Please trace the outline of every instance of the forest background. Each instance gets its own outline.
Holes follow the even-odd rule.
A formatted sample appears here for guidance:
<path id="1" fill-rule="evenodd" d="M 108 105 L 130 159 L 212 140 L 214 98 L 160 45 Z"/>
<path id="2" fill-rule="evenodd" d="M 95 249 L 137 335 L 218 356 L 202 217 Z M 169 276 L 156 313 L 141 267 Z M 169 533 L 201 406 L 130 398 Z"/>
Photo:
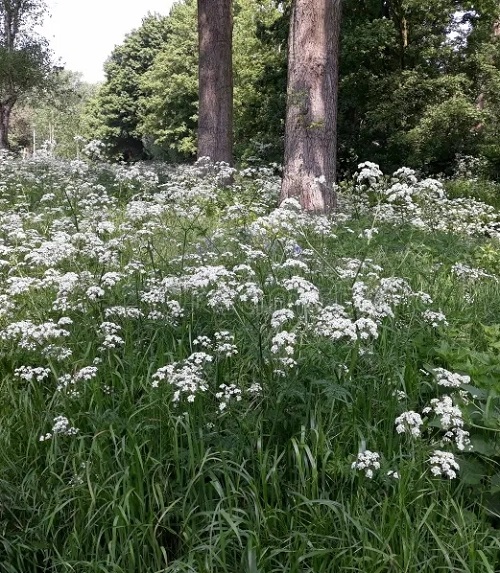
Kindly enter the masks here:
<path id="1" fill-rule="evenodd" d="M 465 165 L 481 176 L 496 179 L 500 173 L 500 51 L 497 1 L 483 0 L 475 2 L 403 0 L 344 0 L 342 10 L 338 127 L 338 177 L 353 174 L 358 163 L 368 158 L 389 172 L 404 164 L 428 174 L 452 174 Z M 190 162 L 195 158 L 198 96 L 196 1 L 184 0 L 175 4 L 167 17 L 151 14 L 115 48 L 105 65 L 106 80 L 100 86 L 85 84 L 76 72 L 59 72 L 57 95 L 46 98 L 35 92 L 18 105 L 12 121 L 11 141 L 16 148 L 44 147 L 63 157 L 75 157 L 85 141 L 98 140 L 106 144 L 101 149 L 108 158 L 121 160 L 160 159 L 172 162 Z M 237 0 L 234 4 L 233 56 L 234 70 L 234 126 L 235 158 L 239 164 L 282 163 L 286 93 L 287 41 L 290 12 L 289 3 L 272 0 Z"/>

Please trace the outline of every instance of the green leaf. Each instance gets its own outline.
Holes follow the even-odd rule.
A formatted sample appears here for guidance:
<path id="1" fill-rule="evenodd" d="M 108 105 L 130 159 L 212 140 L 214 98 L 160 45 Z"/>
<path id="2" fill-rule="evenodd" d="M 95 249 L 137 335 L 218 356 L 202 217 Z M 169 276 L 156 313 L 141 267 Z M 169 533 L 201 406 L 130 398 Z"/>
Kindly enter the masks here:
<path id="1" fill-rule="evenodd" d="M 500 492 L 500 472 L 495 474 L 491 477 L 490 484 L 490 491 L 492 494 Z"/>
<path id="2" fill-rule="evenodd" d="M 487 474 L 485 466 L 478 460 L 473 458 L 467 457 L 469 458 L 461 458 L 458 462 L 460 466 L 460 471 L 459 473 L 461 481 L 467 484 L 472 485 L 478 485 L 485 478 Z"/>
<path id="3" fill-rule="evenodd" d="M 321 387 L 323 394 L 330 400 L 336 400 L 348 404 L 352 403 L 352 396 L 350 392 L 343 386 L 333 381 L 324 379 L 312 381 L 312 384 L 316 385 Z"/>
<path id="4" fill-rule="evenodd" d="M 479 437 L 471 436 L 471 442 L 473 449 L 473 451 L 486 456 L 494 456 L 497 450 L 494 444 L 491 440 L 487 440 Z"/>

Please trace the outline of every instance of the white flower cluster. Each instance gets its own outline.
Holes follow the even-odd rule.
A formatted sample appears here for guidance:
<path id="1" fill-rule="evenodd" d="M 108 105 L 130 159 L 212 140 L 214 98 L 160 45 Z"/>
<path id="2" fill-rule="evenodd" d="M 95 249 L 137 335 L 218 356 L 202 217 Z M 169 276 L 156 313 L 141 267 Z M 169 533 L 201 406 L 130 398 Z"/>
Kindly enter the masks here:
<path id="1" fill-rule="evenodd" d="M 259 240 L 267 240 L 278 237 L 283 238 L 290 237 L 294 237 L 300 227 L 301 216 L 300 212 L 301 208 L 299 203 L 294 200 L 289 199 L 287 204 L 283 205 L 272 211 L 269 215 L 265 215 L 259 218 L 251 224 L 248 229 L 253 238 Z M 294 201 L 294 207 L 290 209 L 291 205 L 290 201 Z M 295 208 L 295 203 L 299 207 Z"/>
<path id="2" fill-rule="evenodd" d="M 140 300 L 145 303 L 154 307 L 163 304 L 173 294 L 178 294 L 182 288 L 182 281 L 175 277 L 167 277 L 161 280 L 153 278 L 148 278 L 146 281 L 146 286 L 144 290 L 140 291 L 139 296 Z"/>
<path id="3" fill-rule="evenodd" d="M 464 429 L 464 423 L 462 411 L 454 402 L 452 396 L 444 395 L 439 398 L 431 399 L 430 404 L 422 409 L 422 414 L 427 416 L 423 419 L 420 414 L 412 410 L 404 412 L 395 419 L 396 432 L 400 434 L 407 433 L 415 437 L 421 437 L 424 425 L 434 422 L 432 417 L 437 418 L 440 428 L 444 431 L 439 440 L 441 444 L 450 443 L 454 444 L 459 451 L 463 451 L 472 448 L 470 440 L 470 433 Z M 457 374 L 442 368 L 436 368 L 429 372 L 422 370 L 422 372 L 428 376 L 432 373 L 438 385 L 460 390 L 458 395 L 461 400 L 467 401 L 468 392 L 460 389 L 462 385 L 470 382 L 469 376 Z M 444 465 L 437 461 L 439 456 L 435 453 L 433 465 L 433 475 L 444 475 L 451 478 L 456 476 L 456 472 L 459 468 L 450 462 L 448 466 Z M 443 464 L 448 460 L 454 460 L 452 453 L 440 452 L 443 458 Z"/>
<path id="4" fill-rule="evenodd" d="M 454 426 L 463 426 L 462 412 L 459 407 L 454 406 L 452 398 L 447 395 L 441 396 L 443 397 L 431 399 L 430 406 L 425 407 L 423 410 L 423 414 L 433 413 L 439 417 L 441 426 L 444 430 Z"/>
<path id="5" fill-rule="evenodd" d="M 278 355 L 278 360 L 281 366 L 285 368 L 293 368 L 297 366 L 297 362 L 293 357 L 295 350 L 295 346 L 297 342 L 297 336 L 294 332 L 290 332 L 283 330 L 274 335 L 271 341 L 271 353 L 277 355 Z M 284 376 L 285 372 L 280 369 L 275 369 L 274 371 L 276 375 Z"/>
<path id="6" fill-rule="evenodd" d="M 283 281 L 283 287 L 288 291 L 292 291 L 296 292 L 298 296 L 294 303 L 297 306 L 302 306 L 306 307 L 319 305 L 320 302 L 319 297 L 319 291 L 317 287 L 309 281 L 299 276 L 292 276 L 291 278 Z"/>
<path id="7" fill-rule="evenodd" d="M 477 281 L 482 278 L 493 278 L 493 275 L 489 274 L 482 269 L 478 268 L 474 268 L 462 263 L 455 263 L 451 268 L 451 273 L 461 279 L 466 279 L 472 281 Z"/>
<path id="8" fill-rule="evenodd" d="M 215 342 L 214 349 L 215 354 L 226 357 L 230 357 L 238 354 L 238 350 L 234 342 L 234 335 L 227 331 L 220 331 L 214 333 Z"/>
<path id="9" fill-rule="evenodd" d="M 87 298 L 91 301 L 96 301 L 100 299 L 105 295 L 105 290 L 100 287 L 96 285 L 88 288 L 85 293 Z"/>
<path id="10" fill-rule="evenodd" d="M 202 348 L 211 349 L 212 349 L 212 341 L 209 337 L 202 335 L 197 337 L 192 341 L 193 346 L 198 346 Z"/>
<path id="11" fill-rule="evenodd" d="M 78 383 L 84 381 L 89 381 L 93 379 L 97 376 L 98 368 L 95 366 L 86 366 L 77 371 L 73 374 L 64 374 L 59 376 L 58 379 L 57 391 L 64 391 L 66 395 L 71 398 L 78 398 L 81 394 Z"/>
<path id="12" fill-rule="evenodd" d="M 464 450 L 470 443 L 469 436 L 469 432 L 463 430 L 464 423 L 461 410 L 453 404 L 453 399 L 449 396 L 445 395 L 440 398 L 431 399 L 430 405 L 423 409 L 424 414 L 434 413 L 439 419 L 441 428 L 446 431 L 442 440 L 446 442 L 454 441 L 459 450 Z"/>
<path id="13" fill-rule="evenodd" d="M 203 375 L 203 369 L 205 364 L 213 361 L 213 356 L 202 352 L 195 352 L 182 362 L 175 362 L 159 369 L 152 376 L 153 380 L 152 387 L 158 387 L 160 381 L 164 381 L 174 387 L 174 392 L 172 400 L 175 403 L 180 401 L 182 396 L 186 396 L 187 402 L 194 402 L 197 394 L 208 390 L 208 385 Z"/>
<path id="14" fill-rule="evenodd" d="M 254 282 L 249 281 L 239 282 L 241 278 L 235 271 L 230 271 L 226 267 L 221 265 L 211 266 L 202 266 L 191 269 L 187 275 L 183 277 L 181 283 L 185 289 L 196 293 L 206 291 L 207 305 L 216 310 L 227 310 L 232 309 L 236 301 L 258 305 L 262 300 L 263 296 L 263 292 L 259 285 Z M 240 265 L 239 271 L 243 270 Z"/>
<path id="15" fill-rule="evenodd" d="M 378 221 L 396 225 L 405 222 L 423 230 L 459 233 L 471 235 L 486 235 L 498 237 L 498 215 L 493 207 L 470 198 L 447 199 L 442 183 L 435 179 L 424 179 L 419 181 L 414 171 L 407 168 L 402 168 L 395 172 L 388 183 L 384 182 L 382 174 L 377 164 L 367 162 L 359 165 L 354 178 L 353 195 L 345 197 L 343 202 L 354 211 L 368 213 L 371 209 Z M 376 201 L 374 205 L 370 205 L 369 194 L 374 195 Z"/>
<path id="16" fill-rule="evenodd" d="M 23 294 L 30 291 L 32 289 L 34 290 L 40 288 L 43 282 L 38 279 L 31 277 L 26 277 L 12 276 L 6 279 L 7 288 L 7 292 L 9 296 L 15 296 Z"/>
<path id="17" fill-rule="evenodd" d="M 71 436 L 76 435 L 79 431 L 79 429 L 72 426 L 71 425 L 67 417 L 63 416 L 57 416 L 53 421 L 53 426 L 50 432 L 40 436 L 39 441 L 46 441 L 51 439 L 55 435 L 62 435 Z"/>
<path id="18" fill-rule="evenodd" d="M 260 395 L 262 392 L 262 388 L 261 384 L 257 382 L 253 382 L 248 388 L 247 390 L 248 394 L 253 395 Z"/>
<path id="19" fill-rule="evenodd" d="M 392 176 L 391 181 L 395 181 L 404 182 L 412 185 L 417 184 L 418 180 L 416 176 L 416 172 L 412 169 L 407 167 L 402 167 L 395 171 Z"/>
<path id="20" fill-rule="evenodd" d="M 0 294 L 0 318 L 6 319 L 11 318 L 13 312 L 16 306 L 13 300 L 7 295 Z"/>
<path id="21" fill-rule="evenodd" d="M 94 139 L 86 143 L 82 150 L 82 152 L 90 158 L 97 160 L 98 159 L 102 159 L 104 153 L 106 148 L 106 144 L 100 140 Z"/>
<path id="22" fill-rule="evenodd" d="M 357 340 L 357 336 L 356 323 L 349 317 L 345 308 L 340 305 L 337 304 L 324 307 L 319 311 L 314 324 L 314 332 L 319 336 L 335 341 L 346 338 L 354 342 Z"/>
<path id="23" fill-rule="evenodd" d="M 363 186 L 372 187 L 379 183 L 383 175 L 382 171 L 380 170 L 378 165 L 372 162 L 366 161 L 366 162 L 358 164 L 357 168 L 358 170 L 355 176 L 355 180 L 357 184 Z"/>
<path id="24" fill-rule="evenodd" d="M 437 312 L 427 309 L 422 312 L 422 317 L 424 321 L 433 327 L 436 328 L 440 326 L 448 326 L 448 321 L 447 323 L 446 317 L 441 311 Z"/>
<path id="25" fill-rule="evenodd" d="M 456 373 L 451 372 L 443 368 L 436 368 L 432 370 L 432 372 L 438 385 L 441 386 L 455 388 L 459 388 L 465 384 L 470 384 L 470 377 L 467 375 L 463 375 Z"/>
<path id="26" fill-rule="evenodd" d="M 4 341 L 9 340 L 17 340 L 19 347 L 28 350 L 34 350 L 43 346 L 47 348 L 46 344 L 51 341 L 70 336 L 70 332 L 62 327 L 72 324 L 72 320 L 67 317 L 62 317 L 58 322 L 48 321 L 40 324 L 36 324 L 29 320 L 15 322 L 8 325 L 0 332 L 0 336 Z"/>
<path id="27" fill-rule="evenodd" d="M 257 219 L 248 226 L 248 231 L 253 240 L 261 243 L 267 241 L 275 239 L 285 240 L 294 240 L 298 235 L 302 235 L 308 232 L 321 236 L 333 236 L 333 230 L 335 225 L 334 221 L 322 216 L 310 217 L 307 213 L 303 213 L 300 203 L 296 199 L 288 198 L 283 201 L 279 207 L 267 215 L 263 215 Z"/>
<path id="28" fill-rule="evenodd" d="M 76 295 L 88 282 L 89 277 L 72 272 L 62 273 L 54 269 L 47 269 L 43 280 L 44 285 L 54 287 L 58 290 L 52 305 L 53 310 L 67 311 L 68 310 L 85 310 L 85 307 Z"/>
<path id="29" fill-rule="evenodd" d="M 75 382 L 82 381 L 88 381 L 96 377 L 98 369 L 94 366 L 86 366 L 77 371 L 73 375 L 73 379 Z"/>
<path id="30" fill-rule="evenodd" d="M 380 266 L 373 263 L 372 259 L 367 258 L 362 261 L 360 259 L 352 258 L 343 258 L 339 260 L 335 270 L 340 279 L 353 279 L 365 276 L 378 279 L 380 272 L 384 269 Z"/>
<path id="31" fill-rule="evenodd" d="M 102 351 L 116 348 L 125 345 L 125 340 L 116 334 L 121 331 L 121 326 L 109 321 L 105 321 L 99 325 L 99 329 L 102 339 L 101 345 L 98 350 Z"/>
<path id="32" fill-rule="evenodd" d="M 25 365 L 19 367 L 14 370 L 14 376 L 22 380 L 29 381 L 34 381 L 40 382 L 49 377 L 51 371 L 47 368 L 39 367 L 23 366 Z"/>
<path id="33" fill-rule="evenodd" d="M 234 343 L 234 335 L 227 331 L 218 331 L 214 333 L 214 340 L 206 336 L 202 335 L 195 338 L 192 342 L 193 346 L 197 346 L 212 351 L 216 355 L 224 357 L 230 357 L 239 353 L 237 347 Z"/>
<path id="34" fill-rule="evenodd" d="M 283 351 L 289 356 L 293 355 L 297 337 L 295 333 L 286 331 L 281 331 L 272 338 L 271 352 L 275 354 L 280 353 L 278 352 Z"/>
<path id="35" fill-rule="evenodd" d="M 393 317 L 394 313 L 392 307 L 399 304 L 407 299 L 408 295 L 412 293 L 411 289 L 404 279 L 394 278 L 385 278 L 375 282 L 378 283 L 370 287 L 365 281 L 357 280 L 352 287 L 352 302 L 354 307 L 358 312 L 375 321 L 379 321 L 386 316 Z"/>
<path id="36" fill-rule="evenodd" d="M 246 282 L 237 286 L 236 291 L 238 295 L 238 299 L 242 302 L 250 302 L 255 305 L 256 305 L 262 301 L 264 293 L 262 289 L 254 282 Z"/>
<path id="37" fill-rule="evenodd" d="M 227 282 L 218 282 L 207 294 L 207 304 L 209 307 L 220 311 L 232 309 L 237 295 L 237 291 L 231 283 Z"/>
<path id="38" fill-rule="evenodd" d="M 410 410 L 410 411 L 403 412 L 400 416 L 395 419 L 396 431 L 399 434 L 404 433 L 408 433 L 415 437 L 421 436 L 421 428 L 423 424 L 423 421 L 420 414 Z"/>
<path id="39" fill-rule="evenodd" d="M 281 310 L 274 311 L 271 318 L 271 328 L 280 328 L 284 324 L 289 321 L 294 320 L 295 316 L 294 312 L 290 309 L 279 309 Z"/>
<path id="40" fill-rule="evenodd" d="M 374 472 L 380 469 L 380 456 L 377 452 L 373 452 L 369 450 L 365 450 L 365 451 L 358 453 L 356 461 L 351 464 L 351 468 L 360 471 L 364 471 L 366 478 L 372 479 L 374 475 Z"/>
<path id="41" fill-rule="evenodd" d="M 77 251 L 70 241 L 70 235 L 66 233 L 60 232 L 55 234 L 54 239 L 50 241 L 43 242 L 39 247 L 32 250 L 26 254 L 25 259 L 26 262 L 34 266 L 39 266 L 52 267 L 55 265 L 72 258 Z"/>
<path id="42" fill-rule="evenodd" d="M 105 309 L 105 317 L 108 318 L 114 317 L 136 319 L 141 318 L 144 316 L 143 312 L 139 309 L 135 307 L 117 306 L 113 306 Z"/>
<path id="43" fill-rule="evenodd" d="M 277 271 L 282 270 L 292 269 L 296 269 L 300 272 L 301 271 L 305 273 L 309 271 L 309 266 L 303 261 L 298 259 L 292 258 L 288 258 L 282 263 L 273 264 L 273 270 Z"/>
<path id="44" fill-rule="evenodd" d="M 220 402 L 218 407 L 221 412 L 227 408 L 229 403 L 233 400 L 239 403 L 242 399 L 242 393 L 241 389 L 234 384 L 220 384 L 219 387 L 220 391 L 215 394 L 215 396 Z"/>
<path id="45" fill-rule="evenodd" d="M 375 227 L 373 227 L 368 229 L 364 229 L 358 236 L 358 238 L 364 238 L 370 241 L 374 238 L 373 237 L 379 233 L 379 229 Z"/>
<path id="46" fill-rule="evenodd" d="M 435 450 L 429 460 L 432 475 L 437 477 L 442 476 L 451 479 L 455 479 L 457 476 L 457 472 L 461 469 L 453 454 L 449 452 L 439 450 Z"/>

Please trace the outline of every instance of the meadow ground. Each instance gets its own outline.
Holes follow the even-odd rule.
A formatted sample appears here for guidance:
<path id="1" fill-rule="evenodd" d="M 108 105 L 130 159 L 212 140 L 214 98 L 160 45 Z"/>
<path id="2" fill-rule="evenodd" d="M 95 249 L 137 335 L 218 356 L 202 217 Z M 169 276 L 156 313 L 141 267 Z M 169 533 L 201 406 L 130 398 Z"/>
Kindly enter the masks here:
<path id="1" fill-rule="evenodd" d="M 500 285 L 499 217 L 493 185 L 483 195 L 478 181 L 451 186 L 452 199 L 438 180 L 420 179 L 407 168 L 385 177 L 371 162 L 361 165 L 354 179 L 339 186 L 339 211 L 329 218 L 306 216 L 293 199 L 276 208 L 279 178 L 270 168 L 236 170 L 230 187 L 225 166 L 108 165 L 43 159 L 22 161 L 6 157 L 0 160 L 0 413 L 0 572 L 5 573 L 248 573 L 413 572 L 493 573 L 500 570 Z"/>

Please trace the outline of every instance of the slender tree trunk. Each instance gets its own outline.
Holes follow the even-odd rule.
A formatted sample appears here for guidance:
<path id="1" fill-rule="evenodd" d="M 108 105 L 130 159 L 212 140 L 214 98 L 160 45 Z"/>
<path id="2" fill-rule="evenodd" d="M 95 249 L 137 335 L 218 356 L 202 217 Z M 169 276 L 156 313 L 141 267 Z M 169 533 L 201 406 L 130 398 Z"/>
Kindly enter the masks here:
<path id="1" fill-rule="evenodd" d="M 4 149 L 8 150 L 10 148 L 8 136 L 9 135 L 10 117 L 12 108 L 12 104 L 4 104 L 0 103 L 0 149 Z"/>
<path id="2" fill-rule="evenodd" d="M 232 135 L 233 105 L 232 42 L 232 0 L 198 0 L 199 69 L 199 109 L 198 132 L 198 158 L 209 156 L 213 162 L 221 161 L 232 164 L 233 158 L 233 139 Z"/>
<path id="3" fill-rule="evenodd" d="M 335 206 L 336 200 L 333 188 L 336 177 L 336 154 L 338 71 L 338 62 L 341 8 L 341 0 L 295 0 L 292 9 L 289 39 L 287 101 L 284 171 L 280 201 L 290 197 L 298 199 L 304 210 L 315 213 L 329 213 Z"/>

